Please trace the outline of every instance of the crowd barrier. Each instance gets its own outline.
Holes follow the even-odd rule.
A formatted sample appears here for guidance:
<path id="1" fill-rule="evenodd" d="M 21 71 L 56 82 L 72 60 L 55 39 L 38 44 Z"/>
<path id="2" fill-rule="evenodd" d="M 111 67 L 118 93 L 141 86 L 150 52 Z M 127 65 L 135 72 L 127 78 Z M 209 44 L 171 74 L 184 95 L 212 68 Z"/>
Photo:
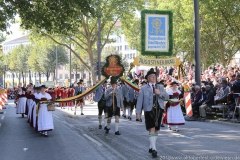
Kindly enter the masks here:
<path id="1" fill-rule="evenodd" d="M 5 104 L 7 104 L 7 98 L 8 100 L 7 95 L 7 90 L 2 90 L 4 89 L 0 90 L 0 110 L 2 110 L 3 109 Z"/>

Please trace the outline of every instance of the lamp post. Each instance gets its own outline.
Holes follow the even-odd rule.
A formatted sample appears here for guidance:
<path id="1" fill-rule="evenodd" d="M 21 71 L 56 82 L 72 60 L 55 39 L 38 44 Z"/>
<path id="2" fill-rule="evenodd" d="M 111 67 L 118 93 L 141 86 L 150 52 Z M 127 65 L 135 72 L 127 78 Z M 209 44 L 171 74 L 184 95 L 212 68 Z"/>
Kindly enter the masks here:
<path id="1" fill-rule="evenodd" d="M 71 64 L 72 66 L 71 57 L 71 43 L 70 45 L 70 58 L 69 56 L 70 61 L 70 65 L 69 78 L 70 76 L 69 81 L 69 86 L 71 86 L 71 81 L 72 77 L 71 76 L 72 68 Z"/>
<path id="2" fill-rule="evenodd" d="M 194 14 L 195 20 L 194 27 L 195 25 L 194 30 L 195 28 L 194 33 L 194 45 L 195 53 L 194 51 L 195 59 L 195 80 L 197 85 L 201 85 L 201 79 L 200 74 L 201 76 L 200 69 L 200 36 L 199 19 L 199 0 L 194 0 Z"/>
<path id="3" fill-rule="evenodd" d="M 8 65 L 4 65 L 4 83 L 3 87 L 6 88 L 6 84 L 5 79 L 6 72 L 8 69 Z"/>
<path id="4" fill-rule="evenodd" d="M 55 77 L 56 85 L 58 81 L 57 82 L 58 76 L 58 56 L 57 45 L 56 48 L 56 73 Z"/>

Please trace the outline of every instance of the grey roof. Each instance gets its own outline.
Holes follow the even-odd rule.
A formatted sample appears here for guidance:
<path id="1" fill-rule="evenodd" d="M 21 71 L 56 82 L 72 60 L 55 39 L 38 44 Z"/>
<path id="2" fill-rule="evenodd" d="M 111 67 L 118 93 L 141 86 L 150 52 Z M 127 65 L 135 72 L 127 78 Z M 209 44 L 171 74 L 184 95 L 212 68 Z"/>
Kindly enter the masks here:
<path id="1" fill-rule="evenodd" d="M 2 44 L 3 46 L 6 45 L 16 44 L 27 43 L 30 41 L 28 37 L 27 36 L 27 35 L 20 37 L 12 40 L 3 42 Z"/>

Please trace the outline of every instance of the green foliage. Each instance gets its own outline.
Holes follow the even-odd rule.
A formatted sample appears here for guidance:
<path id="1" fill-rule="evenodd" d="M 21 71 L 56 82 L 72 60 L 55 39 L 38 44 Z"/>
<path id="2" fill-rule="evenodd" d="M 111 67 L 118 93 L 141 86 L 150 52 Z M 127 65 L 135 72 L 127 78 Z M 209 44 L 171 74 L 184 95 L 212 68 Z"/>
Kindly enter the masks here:
<path id="1" fill-rule="evenodd" d="M 28 71 L 29 70 L 28 59 L 30 52 L 30 51 L 32 47 L 31 45 L 22 45 L 22 44 L 20 45 L 13 49 L 14 50 L 10 53 L 9 58 L 9 69 L 13 71 L 13 72 L 20 73 L 24 73 Z"/>
<path id="2" fill-rule="evenodd" d="M 39 42 L 35 43 L 28 60 L 31 70 L 32 70 L 39 73 L 44 73 L 48 78 L 50 73 L 54 73 L 56 69 L 56 47 L 53 42 L 51 43 L 47 43 L 47 41 L 37 41 Z M 57 46 L 58 60 L 58 65 L 64 65 L 68 63 L 68 56 L 65 48 L 61 46 Z"/>
<path id="3" fill-rule="evenodd" d="M 240 15 L 239 17 L 240 9 L 240 1 L 232 0 L 223 0 L 219 1 L 211 0 L 200 0 L 200 22 L 201 28 L 200 32 L 201 36 L 201 60 L 203 68 L 205 68 L 211 64 L 218 63 L 222 63 L 223 65 L 227 65 L 239 49 L 240 44 Z M 173 13 L 173 39 L 174 43 L 173 50 L 173 55 L 181 54 L 182 52 L 187 53 L 183 60 L 194 61 L 194 8 L 193 1 L 185 0 L 173 0 L 169 1 L 163 0 L 150 0 L 146 8 L 156 10 L 171 10 Z M 140 22 L 139 18 L 134 13 L 122 21 L 123 23 L 123 31 L 130 46 L 139 50 L 140 39 L 141 35 L 140 36 L 141 31 L 139 30 Z M 129 19 L 132 21 L 129 24 Z"/>
<path id="4" fill-rule="evenodd" d="M 80 14 L 89 15 L 94 14 L 94 6 L 91 5 L 92 1 L 90 0 L 43 0 L 39 1 L 19 0 L 14 1 L 10 0 L 0 0 L 0 30 L 8 28 L 8 20 L 14 19 L 14 15 L 18 14 L 22 21 L 22 25 L 27 29 L 30 29 L 35 26 L 40 27 L 48 32 L 55 33 L 56 29 L 62 33 L 66 33 L 70 30 L 75 30 L 79 27 L 79 23 L 82 20 L 77 16 Z"/>

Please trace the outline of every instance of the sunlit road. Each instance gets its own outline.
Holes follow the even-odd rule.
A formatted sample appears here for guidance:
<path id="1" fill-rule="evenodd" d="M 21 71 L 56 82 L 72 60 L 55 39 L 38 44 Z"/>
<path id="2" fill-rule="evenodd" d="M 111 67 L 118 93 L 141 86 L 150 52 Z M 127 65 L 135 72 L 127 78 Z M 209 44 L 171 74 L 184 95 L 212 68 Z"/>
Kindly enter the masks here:
<path id="1" fill-rule="evenodd" d="M 103 129 L 98 129 L 97 108 L 96 104 L 87 104 L 84 109 L 84 116 L 80 116 L 80 109 L 77 110 L 77 116 L 72 115 L 74 112 L 66 108 L 62 109 L 58 108 L 54 113 L 54 123 L 55 127 L 54 131 L 49 132 L 49 137 L 44 137 L 35 132 L 27 123 L 27 119 L 15 114 L 15 105 L 10 101 L 9 106 L 4 110 L 4 114 L 0 114 L 0 160 L 82 160 L 95 160 L 107 159 L 111 160 L 116 159 L 127 159 L 131 160 L 136 159 L 153 159 L 148 152 L 149 142 L 148 137 L 148 133 L 145 129 L 144 122 L 135 122 L 135 115 L 132 121 L 121 118 L 119 129 L 122 135 L 118 136 L 115 135 L 114 123 L 112 123 L 112 127 L 107 137 Z M 159 132 L 159 136 L 157 141 L 158 159 L 207 159 L 216 159 L 223 158 L 240 159 L 240 126 L 236 125 L 231 125 L 203 122 L 186 122 L 186 125 L 180 128 L 180 132 L 176 133 L 168 130 L 166 126 Z"/>

